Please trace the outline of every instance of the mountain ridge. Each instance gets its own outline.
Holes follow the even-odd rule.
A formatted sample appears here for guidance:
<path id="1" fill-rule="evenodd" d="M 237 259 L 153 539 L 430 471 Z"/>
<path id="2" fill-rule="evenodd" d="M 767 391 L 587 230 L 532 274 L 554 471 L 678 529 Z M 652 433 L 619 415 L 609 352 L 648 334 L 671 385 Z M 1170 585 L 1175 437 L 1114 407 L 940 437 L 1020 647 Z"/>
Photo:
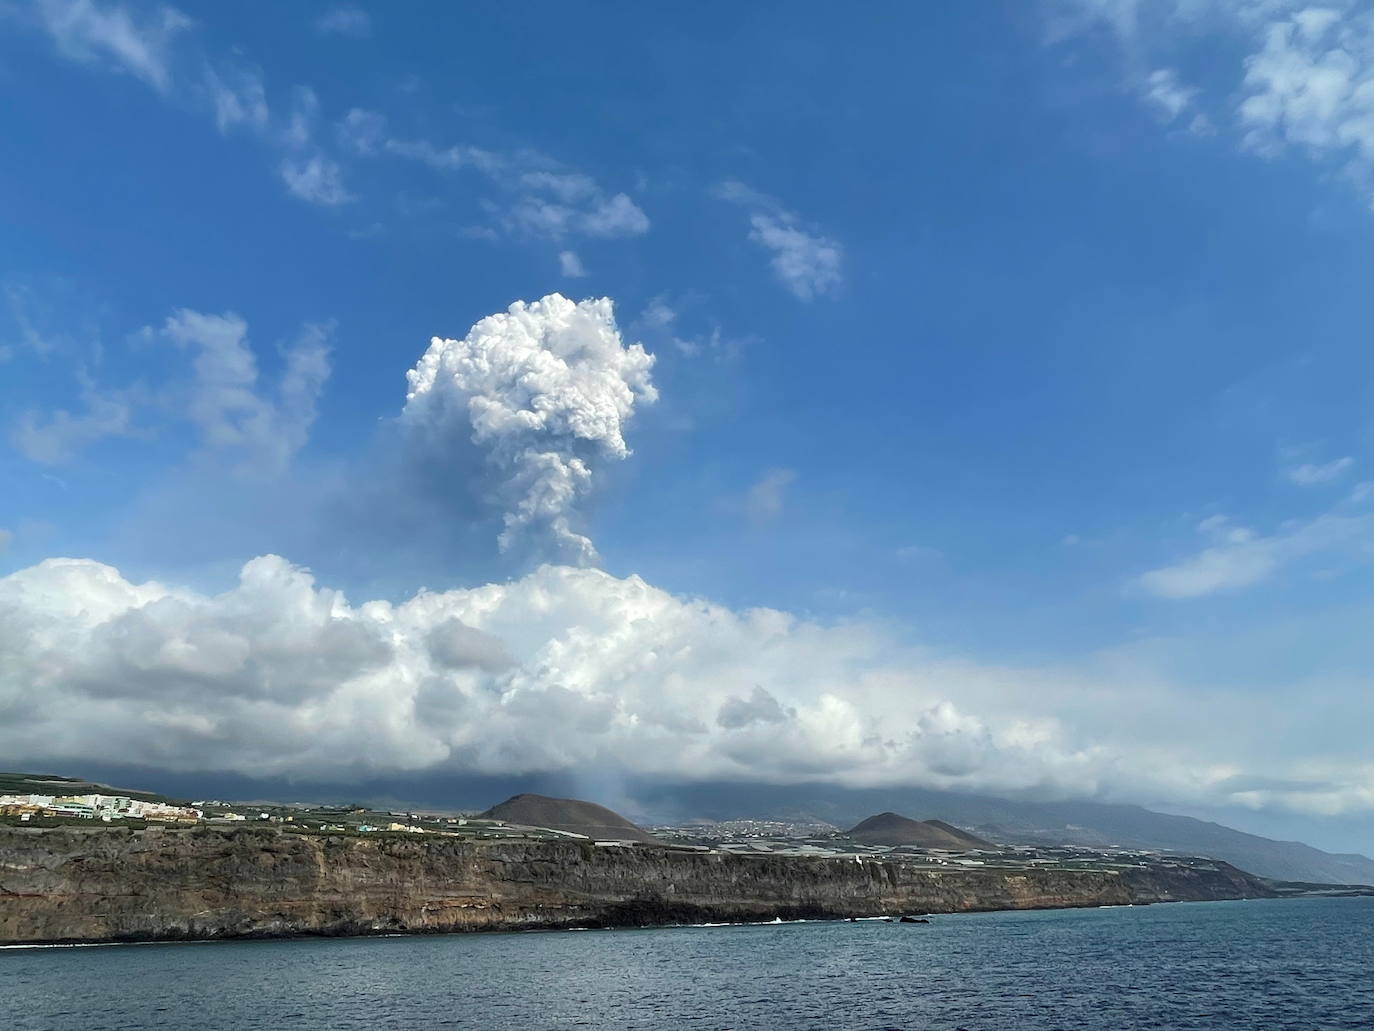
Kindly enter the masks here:
<path id="1" fill-rule="evenodd" d="M 1331 853 L 1300 842 L 1271 839 L 1196 818 L 1155 812 L 1142 806 L 1115 803 L 1013 799 L 920 788 L 852 789 L 822 784 L 783 786 L 715 782 L 681 786 L 657 785 L 636 795 L 642 807 L 664 823 L 694 819 L 728 820 L 748 818 L 797 822 L 820 821 L 839 827 L 851 826 L 870 814 L 887 811 L 932 814 L 953 825 L 972 829 L 976 835 L 1009 844 L 1066 844 L 1100 848 L 1116 846 L 1212 857 L 1273 880 L 1337 884 L 1374 884 L 1374 859 L 1357 853 Z"/>

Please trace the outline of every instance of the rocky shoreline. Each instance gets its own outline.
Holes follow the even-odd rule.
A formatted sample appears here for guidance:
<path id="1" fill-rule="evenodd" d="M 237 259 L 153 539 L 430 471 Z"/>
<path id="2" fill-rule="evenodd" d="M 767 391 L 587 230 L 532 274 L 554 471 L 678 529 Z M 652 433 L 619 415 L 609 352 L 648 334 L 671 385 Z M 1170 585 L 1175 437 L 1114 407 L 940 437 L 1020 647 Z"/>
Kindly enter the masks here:
<path id="1" fill-rule="evenodd" d="M 134 829 L 114 827 L 21 828 L 0 826 L 0 944 L 161 941 L 755 922 L 1017 909 L 1063 908 L 1268 897 L 1277 894 L 1263 881 L 1223 863 L 1191 868 L 1063 869 L 931 868 L 901 861 L 738 855 L 641 845 L 596 845 L 590 842 L 375 835 L 299 834 L 275 828 Z"/>

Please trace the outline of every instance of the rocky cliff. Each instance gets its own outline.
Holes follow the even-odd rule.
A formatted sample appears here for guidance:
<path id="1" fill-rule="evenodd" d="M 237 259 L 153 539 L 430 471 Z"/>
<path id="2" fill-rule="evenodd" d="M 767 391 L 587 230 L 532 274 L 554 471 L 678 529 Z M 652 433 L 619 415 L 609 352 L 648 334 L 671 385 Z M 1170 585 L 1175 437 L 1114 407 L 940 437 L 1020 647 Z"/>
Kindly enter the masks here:
<path id="1" fill-rule="evenodd" d="M 0 828 L 0 942 L 122 941 L 646 925 L 682 922 L 742 921 L 1025 908 L 1045 908 L 1269 896 L 1264 884 L 1234 868 L 1139 870 L 930 870 L 890 861 L 712 854 L 642 846 L 601 847 L 577 841 L 475 840 L 455 837 L 307 835 L 270 829 Z"/>

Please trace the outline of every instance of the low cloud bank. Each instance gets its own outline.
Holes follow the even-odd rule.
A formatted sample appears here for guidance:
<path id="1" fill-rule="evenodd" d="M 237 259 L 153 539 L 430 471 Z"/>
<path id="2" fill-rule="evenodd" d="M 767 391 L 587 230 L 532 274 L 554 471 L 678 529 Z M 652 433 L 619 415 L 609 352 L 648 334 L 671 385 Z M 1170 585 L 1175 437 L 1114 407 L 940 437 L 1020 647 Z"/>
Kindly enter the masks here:
<path id="1" fill-rule="evenodd" d="M 813 624 L 767 608 L 738 612 L 591 569 L 547 565 L 514 582 L 354 605 L 282 558 L 264 555 L 245 564 L 236 587 L 214 596 L 124 579 L 116 569 L 89 560 L 51 559 L 0 580 L 1 752 L 15 755 L 125 762 L 138 755 L 172 767 L 324 775 L 352 768 L 420 770 L 438 766 L 493 775 L 607 766 L 676 778 L 729 777 L 1023 786 L 1044 781 L 1081 782 L 1095 754 L 1068 746 L 1052 723 L 1008 715 L 990 724 L 962 710 L 931 685 L 890 665 L 895 645 L 873 626 Z"/>
<path id="2" fill-rule="evenodd" d="M 1239 805 L 1332 813 L 1374 810 L 1374 769 L 1334 759 L 1323 766 L 1269 756 L 1262 728 L 1283 717 L 1281 704 L 1246 703 L 1256 735 L 1227 734 L 1230 758 L 1217 753 L 1211 729 L 1235 718 L 1234 700 L 1138 686 L 1128 692 L 1060 671 L 999 669 L 941 659 L 910 649 L 877 623 L 813 623 L 770 608 L 738 611 L 593 569 L 548 565 L 508 583 L 355 604 L 279 556 L 253 558 L 230 590 L 214 595 L 125 579 L 116 569 L 85 559 L 51 559 L 0 579 L 0 751 L 17 764 L 141 763 L 174 770 L 216 770 L 333 781 L 404 772 L 499 776 L 565 773 L 586 779 L 603 771 L 675 781 L 827 782 L 853 786 L 900 785 Z M 1180 712 L 1192 712 L 1194 728 L 1181 733 Z M 1255 769 L 1284 773 L 1282 779 L 1254 777 Z"/>

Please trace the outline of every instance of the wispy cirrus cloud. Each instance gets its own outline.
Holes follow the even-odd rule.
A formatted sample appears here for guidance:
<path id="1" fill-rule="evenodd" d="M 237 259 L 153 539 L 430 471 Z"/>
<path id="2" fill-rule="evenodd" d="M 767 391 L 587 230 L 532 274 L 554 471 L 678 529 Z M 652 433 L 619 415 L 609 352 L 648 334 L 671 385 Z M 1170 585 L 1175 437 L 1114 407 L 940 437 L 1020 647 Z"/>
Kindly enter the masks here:
<path id="1" fill-rule="evenodd" d="M 1289 463 L 1283 470 L 1284 476 L 1290 482 L 1299 486 L 1315 486 L 1332 482 L 1344 476 L 1354 465 L 1354 459 L 1348 455 L 1325 462 L 1316 462 L 1306 461 Z"/>
<path id="2" fill-rule="evenodd" d="M 1055 19 L 1057 41 L 1104 28 L 1119 44 L 1126 81 L 1168 123 L 1185 120 L 1194 131 L 1223 133 L 1244 151 L 1271 158 L 1292 152 L 1351 182 L 1374 208 L 1374 7 L 1350 0 L 1313 3 L 1306 0 L 1259 0 L 1242 4 L 1221 0 L 1055 0 L 1045 5 Z M 1212 53 L 1240 53 L 1229 66 L 1214 61 L 1188 80 L 1189 46 L 1206 37 L 1227 42 Z"/>
<path id="3" fill-rule="evenodd" d="M 173 7 L 165 6 L 138 9 L 90 0 L 38 0 L 31 12 L 61 54 L 69 59 L 132 74 L 164 95 L 173 87 L 172 65 L 177 41 L 192 25 L 191 19 Z"/>
<path id="4" fill-rule="evenodd" d="M 308 88 L 297 86 L 281 112 L 270 102 L 261 70 L 237 57 L 212 54 L 199 39 L 192 19 L 172 6 L 136 7 L 113 0 L 40 0 L 24 23 L 48 37 L 59 55 L 73 61 L 133 75 L 170 102 L 206 113 L 223 135 L 244 131 L 277 153 L 277 170 L 289 194 L 310 203 L 331 208 L 354 199 L 343 183 L 343 170 L 315 135 L 319 103 Z"/>
<path id="5" fill-rule="evenodd" d="M 62 407 L 47 411 L 31 409 L 23 413 L 11 430 L 10 439 L 17 451 L 30 460 L 45 465 L 63 464 L 90 445 L 104 438 L 126 436 L 134 432 L 134 410 L 143 398 L 139 388 L 104 389 L 96 385 L 87 373 L 81 370 L 78 374 L 82 407 L 74 411 Z"/>
<path id="6" fill-rule="evenodd" d="M 356 155 L 397 157 L 445 174 L 474 174 L 496 188 L 496 196 L 485 199 L 482 205 L 491 217 L 495 228 L 507 234 L 543 239 L 559 244 L 574 238 L 607 239 L 638 237 L 650 231 L 650 218 L 627 193 L 608 190 L 589 174 L 566 169 L 557 161 L 535 150 L 498 151 L 467 143 L 440 145 L 429 139 L 393 135 L 382 112 L 355 107 L 336 124 L 336 134 Z"/>
<path id="7" fill-rule="evenodd" d="M 169 346 L 186 359 L 158 362 L 159 378 L 117 386 L 99 383 L 84 367 L 77 370 L 80 407 L 32 408 L 22 413 L 9 431 L 10 442 L 26 459 L 49 466 L 71 461 L 92 444 L 114 437 L 151 437 L 173 427 L 191 427 L 196 446 L 242 470 L 271 475 L 282 471 L 305 443 L 316 416 L 317 401 L 330 370 L 328 341 L 332 326 L 305 324 L 294 340 L 280 348 L 281 372 L 275 384 L 264 384 L 244 319 L 232 313 L 214 315 L 180 308 L 157 327 L 145 327 L 131 338 L 135 348 Z"/>
<path id="8" fill-rule="evenodd" d="M 314 30 L 321 35 L 333 35 L 359 39 L 364 39 L 371 35 L 372 29 L 371 19 L 367 12 L 353 5 L 342 5 L 330 9 L 317 17 L 313 23 Z"/>
<path id="9" fill-rule="evenodd" d="M 843 247 L 839 242 L 803 222 L 799 216 L 782 206 L 777 200 L 738 181 L 728 180 L 715 191 L 718 197 L 749 209 L 749 239 L 771 253 L 770 264 L 777 279 L 797 298 L 804 301 L 835 292 L 843 281 Z"/>
<path id="10" fill-rule="evenodd" d="M 1133 586 L 1157 597 L 1174 600 L 1190 599 L 1248 588 L 1268 580 L 1284 568 L 1316 555 L 1351 553 L 1351 548 L 1366 545 L 1374 538 L 1374 515 L 1360 507 L 1364 494 L 1358 489 L 1350 499 L 1331 511 L 1311 519 L 1290 521 L 1267 535 L 1233 523 L 1224 516 L 1212 516 L 1198 524 L 1196 532 L 1208 542 L 1202 549 L 1174 563 L 1144 572 L 1133 581 Z"/>

